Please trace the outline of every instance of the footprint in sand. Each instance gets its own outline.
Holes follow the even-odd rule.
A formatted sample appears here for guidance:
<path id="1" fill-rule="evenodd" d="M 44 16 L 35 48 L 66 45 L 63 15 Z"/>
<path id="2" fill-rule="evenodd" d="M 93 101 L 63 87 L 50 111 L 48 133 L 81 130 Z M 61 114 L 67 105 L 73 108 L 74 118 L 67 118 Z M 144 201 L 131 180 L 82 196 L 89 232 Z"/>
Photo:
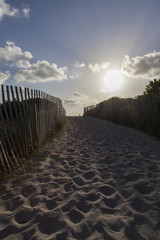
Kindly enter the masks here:
<path id="1" fill-rule="evenodd" d="M 78 168 L 83 171 L 85 171 L 89 170 L 88 167 L 84 166 L 85 165 L 80 165 Z"/>
<path id="2" fill-rule="evenodd" d="M 158 178 L 158 174 L 154 172 L 148 172 L 147 175 L 148 179 L 149 178 L 155 179 Z"/>
<path id="3" fill-rule="evenodd" d="M 86 197 L 86 200 L 93 202 L 97 201 L 99 199 L 99 195 L 93 192 L 89 193 Z"/>
<path id="4" fill-rule="evenodd" d="M 52 177 L 50 176 L 44 177 L 40 176 L 42 177 L 38 177 L 37 180 L 39 183 L 47 183 L 51 181 L 52 179 Z"/>
<path id="5" fill-rule="evenodd" d="M 112 187 L 108 185 L 103 185 L 105 186 L 99 187 L 99 191 L 106 196 L 108 196 L 112 195 L 115 191 L 116 190 Z"/>
<path id="6" fill-rule="evenodd" d="M 86 150 L 80 150 L 80 154 L 84 155 L 85 153 L 86 155 Z"/>
<path id="7" fill-rule="evenodd" d="M 76 203 L 76 208 L 80 211 L 85 213 L 89 212 L 92 206 L 91 204 L 87 203 L 87 201 L 85 200 L 81 200 L 83 201 L 78 201 L 80 202 Z"/>
<path id="8" fill-rule="evenodd" d="M 100 210 L 102 213 L 103 214 L 111 214 L 111 215 L 115 213 L 116 211 L 116 210 L 108 208 L 100 208 Z"/>
<path id="9" fill-rule="evenodd" d="M 72 222 L 76 224 L 80 222 L 84 217 L 80 212 L 75 210 L 74 208 L 72 211 L 68 213 L 69 218 Z"/>
<path id="10" fill-rule="evenodd" d="M 19 232 L 20 230 L 17 226 L 10 224 L 12 225 L 10 225 L 6 227 L 2 230 L 0 230 L 0 235 L 1 239 L 6 239 L 8 236 Z M 7 238 L 10 239 L 12 238 Z"/>
<path id="11" fill-rule="evenodd" d="M 57 207 L 58 204 L 57 203 L 55 199 L 54 198 L 52 199 L 47 201 L 46 204 L 48 210 L 51 210 Z"/>
<path id="12" fill-rule="evenodd" d="M 132 222 L 127 223 L 125 230 L 125 232 L 129 240 L 137 240 L 135 239 L 140 240 L 145 240 L 149 239 L 147 238 L 138 231 L 136 224 L 132 221 Z"/>
<path id="13" fill-rule="evenodd" d="M 119 201 L 118 199 L 110 198 L 105 198 L 104 201 L 106 206 L 110 208 L 114 208 L 118 205 Z"/>
<path id="14" fill-rule="evenodd" d="M 153 192 L 153 188 L 150 184 L 149 186 L 149 182 L 145 181 L 141 181 L 143 180 L 139 181 L 134 185 L 134 187 L 138 193 L 139 192 L 141 194 L 151 194 L 149 193 Z"/>
<path id="15" fill-rule="evenodd" d="M 73 148 L 69 148 L 65 150 L 70 153 L 76 152 L 75 151 L 75 149 Z"/>
<path id="16" fill-rule="evenodd" d="M 61 221 L 59 217 L 59 214 L 54 211 L 55 212 L 47 213 L 43 214 L 45 215 L 39 216 L 39 223 L 38 228 L 39 226 L 39 231 L 44 234 L 48 235 L 52 234 L 56 232 L 59 232 L 60 230 L 65 228 L 65 222 Z"/>
<path id="17" fill-rule="evenodd" d="M 148 167 L 148 171 L 149 170 L 152 172 L 158 172 L 159 170 L 157 165 L 151 165 Z"/>
<path id="18" fill-rule="evenodd" d="M 126 199 L 131 197 L 134 192 L 133 188 L 131 187 L 132 188 L 128 188 L 124 190 L 121 190 L 121 192 L 124 198 L 126 198 Z"/>
<path id="19" fill-rule="evenodd" d="M 53 239 L 60 240 L 67 240 L 68 239 L 67 232 L 63 232 L 65 233 L 60 233 L 56 235 L 56 238 L 52 238 L 49 240 L 55 240 Z"/>
<path id="20" fill-rule="evenodd" d="M 34 229 L 30 229 L 32 230 L 25 231 L 23 235 L 23 239 L 27 239 L 25 240 L 29 239 L 33 239 L 32 240 L 37 238 L 33 236 L 35 234 L 36 230 Z"/>
<path id="21" fill-rule="evenodd" d="M 16 214 L 14 217 L 16 222 L 20 224 L 23 224 L 28 222 L 33 218 L 35 214 L 34 215 L 34 210 L 31 208 L 22 207 L 24 208 L 17 213 Z"/>
<path id="22" fill-rule="evenodd" d="M 68 212 L 72 210 L 76 204 L 76 201 L 75 200 L 72 200 L 68 201 L 62 208 L 63 213 L 64 212 Z"/>
<path id="23" fill-rule="evenodd" d="M 20 196 L 16 196 L 18 197 L 15 197 L 7 201 L 6 202 L 6 210 L 13 211 L 14 211 L 25 202 L 24 201 Z"/>
<path id="24" fill-rule="evenodd" d="M 124 223 L 123 222 L 120 218 L 115 216 L 110 216 L 112 217 L 107 217 L 107 225 L 108 223 L 110 230 L 111 228 L 111 231 L 117 232 L 121 231 L 124 227 Z"/>
<path id="25" fill-rule="evenodd" d="M 21 194 L 25 197 L 27 197 L 32 194 L 36 191 L 37 191 L 37 187 L 32 184 L 34 183 L 27 183 L 29 184 L 25 184 L 22 189 L 21 192 Z"/>
<path id="26" fill-rule="evenodd" d="M 64 184 L 64 188 L 65 192 L 73 192 L 71 191 L 76 190 L 76 188 L 72 181 L 71 181 L 68 183 Z"/>
<path id="27" fill-rule="evenodd" d="M 95 175 L 95 174 L 93 171 L 89 171 L 85 173 L 84 172 L 83 177 L 87 180 L 88 180 L 92 179 Z"/>
<path id="28" fill-rule="evenodd" d="M 135 197 L 132 199 L 131 206 L 138 212 L 144 213 L 150 209 L 151 209 L 151 205 L 150 207 L 149 204 L 145 201 L 139 197 Z"/>
<path id="29" fill-rule="evenodd" d="M 77 165 L 77 161 L 73 160 L 69 162 L 68 161 L 69 166 L 76 166 Z"/>
<path id="30" fill-rule="evenodd" d="M 139 227 L 139 231 L 142 235 L 146 237 L 146 239 L 154 240 L 155 239 L 159 239 L 158 234 L 157 235 L 155 228 L 154 230 L 154 226 L 152 229 L 150 225 L 146 224 L 141 224 Z"/>
<path id="31" fill-rule="evenodd" d="M 141 176 L 143 175 L 141 174 L 142 175 L 135 173 L 130 173 L 126 175 L 125 174 L 125 178 L 127 182 L 132 181 L 137 181 L 140 177 Z"/>
<path id="32" fill-rule="evenodd" d="M 90 158 L 92 156 L 90 154 L 86 153 L 85 155 L 84 153 L 84 158 Z"/>
<path id="33" fill-rule="evenodd" d="M 74 177 L 73 180 L 78 186 L 83 186 L 85 184 L 82 178 L 80 177 Z"/>
<path id="34" fill-rule="evenodd" d="M 152 205 L 156 206 L 155 207 L 159 209 L 160 212 L 160 201 L 158 201 Z"/>
<path id="35" fill-rule="evenodd" d="M 84 223 L 76 230 L 78 231 L 72 231 L 72 234 L 74 238 L 72 239 L 81 239 L 79 240 L 85 239 L 89 239 L 87 238 L 91 235 L 92 229 L 90 225 L 86 223 Z M 96 240 L 98 238 L 91 238 Z"/>
<path id="36" fill-rule="evenodd" d="M 39 197 L 35 197 L 31 199 L 30 200 L 30 206 L 33 207 L 39 204 L 40 200 Z"/>

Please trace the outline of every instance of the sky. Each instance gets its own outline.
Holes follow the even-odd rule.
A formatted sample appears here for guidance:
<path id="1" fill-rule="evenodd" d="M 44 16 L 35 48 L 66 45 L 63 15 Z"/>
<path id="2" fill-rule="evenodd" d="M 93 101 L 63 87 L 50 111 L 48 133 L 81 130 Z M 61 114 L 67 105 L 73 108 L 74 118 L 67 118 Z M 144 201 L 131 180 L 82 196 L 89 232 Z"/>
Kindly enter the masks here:
<path id="1" fill-rule="evenodd" d="M 133 97 L 143 94 L 146 85 L 155 78 L 160 78 L 160 0 L 0 0 L 0 84 L 9 85 L 15 85 L 43 91 L 61 99 L 68 115 L 83 115 L 83 107 L 96 104 L 113 96 L 124 97 Z"/>

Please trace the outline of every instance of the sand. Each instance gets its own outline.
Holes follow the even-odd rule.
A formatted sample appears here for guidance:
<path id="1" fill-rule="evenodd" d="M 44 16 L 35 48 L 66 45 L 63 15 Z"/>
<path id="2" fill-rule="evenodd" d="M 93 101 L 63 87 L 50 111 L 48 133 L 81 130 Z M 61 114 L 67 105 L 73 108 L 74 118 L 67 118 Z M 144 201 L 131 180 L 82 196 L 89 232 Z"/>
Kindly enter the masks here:
<path id="1" fill-rule="evenodd" d="M 79 239 L 98 240 L 105 239 L 110 240 L 114 239 L 127 240 L 156 240 L 160 239 L 160 142 L 142 132 L 98 119 L 77 117 L 68 119 L 68 123 L 64 130 L 63 134 L 47 146 L 45 150 L 33 157 L 33 161 L 37 161 L 37 166 L 41 166 L 37 172 L 33 171 L 27 175 L 26 174 L 6 181 L 2 184 L 2 188 L 5 193 L 0 198 L 0 239 L 15 240 L 29 239 L 34 240 L 54 240 Z"/>

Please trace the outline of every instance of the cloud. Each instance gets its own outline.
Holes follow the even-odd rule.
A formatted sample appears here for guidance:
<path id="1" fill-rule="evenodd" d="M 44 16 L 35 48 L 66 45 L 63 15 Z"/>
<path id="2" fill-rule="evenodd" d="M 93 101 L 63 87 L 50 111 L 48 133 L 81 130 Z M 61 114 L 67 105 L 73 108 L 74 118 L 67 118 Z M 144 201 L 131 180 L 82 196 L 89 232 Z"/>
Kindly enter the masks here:
<path id="1" fill-rule="evenodd" d="M 86 96 L 76 91 L 75 90 L 72 94 L 74 97 L 83 98 Z"/>
<path id="2" fill-rule="evenodd" d="M 73 67 L 69 72 L 69 74 L 68 78 L 71 79 L 76 79 L 80 78 L 83 74 L 85 65 L 85 63 L 81 63 L 77 61 L 77 63 L 76 61 Z"/>
<path id="3" fill-rule="evenodd" d="M 99 89 L 99 94 L 103 94 L 107 92 L 106 91 L 105 89 Z"/>
<path id="4" fill-rule="evenodd" d="M 17 9 L 12 7 L 8 4 L 7 4 L 5 0 L 0 0 L 0 21 L 2 21 L 4 16 L 17 17 L 24 16 L 22 17 L 29 18 L 30 16 L 30 9 L 28 5 L 24 4 L 22 4 L 22 10 Z"/>
<path id="5" fill-rule="evenodd" d="M 73 71 L 72 70 L 71 75 L 68 76 L 70 80 L 71 79 L 76 79 L 81 78 L 79 77 L 83 74 L 81 73 L 79 73 L 75 71 Z"/>
<path id="6" fill-rule="evenodd" d="M 83 110 L 85 106 L 90 105 L 88 104 L 89 100 L 88 96 L 78 92 L 79 91 L 74 91 L 71 96 L 69 96 L 65 97 L 63 101 L 64 103 L 65 108 L 67 111 L 67 115 L 74 116 L 78 116 L 79 114 L 83 114 Z"/>
<path id="7" fill-rule="evenodd" d="M 74 67 L 78 68 L 82 68 L 85 67 L 85 63 L 81 62 L 83 63 L 81 63 L 77 61 L 76 63 L 75 61 Z"/>
<path id="8" fill-rule="evenodd" d="M 6 46 L 4 48 L 0 47 L 0 62 L 3 62 L 7 64 L 10 64 L 10 66 L 15 66 L 19 68 L 29 68 L 31 65 L 29 61 L 33 58 L 32 54 L 31 53 L 27 51 L 23 52 L 20 47 L 17 47 L 14 42 L 7 41 L 6 44 Z"/>
<path id="9" fill-rule="evenodd" d="M 125 57 L 123 61 L 121 71 L 125 74 L 132 77 L 139 77 L 148 79 L 153 78 L 160 77 L 160 52 L 158 52 L 154 51 L 153 53 L 149 53 L 145 55 L 141 56 L 137 56 L 133 58 L 130 58 L 127 54 Z"/>
<path id="10" fill-rule="evenodd" d="M 110 64 L 109 62 L 101 62 L 99 65 L 98 63 L 92 64 L 93 63 L 89 64 L 88 68 L 89 67 L 91 70 L 91 71 L 96 73 L 97 72 L 101 72 L 99 71 L 104 70 L 108 68 Z"/>
<path id="11" fill-rule="evenodd" d="M 63 99 L 64 106 L 67 111 L 67 115 L 70 116 L 78 116 L 79 114 L 82 115 L 84 110 L 84 107 L 92 105 L 94 105 L 105 99 L 106 99 L 106 97 L 100 98 L 99 96 L 90 98 L 88 96 L 77 91 L 73 91 L 71 96 L 68 96 Z M 102 95 L 101 93 L 100 95 Z"/>
<path id="12" fill-rule="evenodd" d="M 67 105 L 74 106 L 79 106 L 77 105 L 81 106 L 85 104 L 88 100 L 88 96 L 83 94 L 76 91 L 75 90 L 72 94 L 72 96 L 65 97 L 64 99 L 64 103 Z"/>
<path id="13" fill-rule="evenodd" d="M 12 42 L 8 41 L 7 43 L 6 41 L 6 45 L 4 48 L 0 47 L 0 62 L 4 63 L 5 64 L 9 64 L 10 67 L 16 67 L 19 69 L 18 70 L 14 76 L 14 79 L 19 82 L 23 81 L 34 82 L 42 82 L 51 81 L 55 80 L 60 81 L 67 78 L 67 71 L 68 71 L 67 67 L 59 68 L 58 68 L 56 64 L 51 64 L 47 61 L 43 60 L 44 61 L 38 61 L 35 63 L 31 64 L 30 61 L 33 57 L 31 53 L 27 51 L 23 52 L 20 47 L 17 47 L 14 42 Z"/>
<path id="14" fill-rule="evenodd" d="M 67 77 L 66 72 L 67 74 L 67 67 L 59 68 L 58 68 L 56 64 L 51 64 L 47 61 L 43 60 L 44 61 L 37 61 L 37 62 L 32 64 L 29 68 L 25 69 L 21 69 L 17 71 L 18 72 L 14 75 L 14 79 L 19 82 L 24 81 L 36 83 L 34 82 L 43 82 L 56 80 L 59 81 L 66 79 Z"/>
<path id="15" fill-rule="evenodd" d="M 64 99 L 64 103 L 67 105 L 75 106 L 79 105 L 79 104 L 75 98 L 71 97 L 65 97 Z"/>
<path id="16" fill-rule="evenodd" d="M 25 18 L 29 18 L 30 16 L 30 10 L 29 6 L 25 5 L 24 4 L 22 11 L 25 17 Z"/>
<path id="17" fill-rule="evenodd" d="M 4 1 L 6 0 L 0 0 L 0 21 L 2 20 L 4 16 L 9 16 L 14 17 L 18 15 L 19 14 L 19 10 L 15 8 L 13 8 L 8 4 Z"/>
<path id="18" fill-rule="evenodd" d="M 0 70 L 0 84 L 3 84 L 6 80 L 10 78 L 10 76 L 11 76 L 9 71 L 7 71 L 4 73 L 3 74 Z"/>

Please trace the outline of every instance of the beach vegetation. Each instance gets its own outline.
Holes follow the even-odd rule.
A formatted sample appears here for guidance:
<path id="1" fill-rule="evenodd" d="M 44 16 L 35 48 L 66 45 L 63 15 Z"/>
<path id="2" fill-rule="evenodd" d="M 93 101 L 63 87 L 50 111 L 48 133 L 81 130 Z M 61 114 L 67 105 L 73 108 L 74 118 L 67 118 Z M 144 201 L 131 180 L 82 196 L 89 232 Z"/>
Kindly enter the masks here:
<path id="1" fill-rule="evenodd" d="M 147 84 L 144 92 L 145 96 L 147 94 L 153 94 L 159 96 L 160 96 L 160 79 L 155 79 L 157 78 L 153 79 L 155 80 L 149 81 L 149 84 Z"/>

